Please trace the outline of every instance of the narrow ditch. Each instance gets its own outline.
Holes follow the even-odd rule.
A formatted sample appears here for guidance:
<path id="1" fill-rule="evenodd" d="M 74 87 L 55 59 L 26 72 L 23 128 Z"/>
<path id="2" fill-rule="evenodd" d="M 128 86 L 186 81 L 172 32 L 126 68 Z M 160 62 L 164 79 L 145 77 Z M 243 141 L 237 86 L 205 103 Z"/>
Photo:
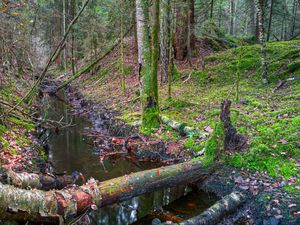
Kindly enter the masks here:
<path id="1" fill-rule="evenodd" d="M 55 173 L 66 173 L 71 174 L 77 171 L 82 173 L 87 178 L 93 177 L 98 180 L 102 181 L 121 176 L 130 173 L 161 166 L 159 164 L 148 161 L 144 162 L 131 160 L 122 155 L 101 159 L 101 147 L 95 145 L 94 141 L 95 137 L 90 137 L 86 135 L 87 132 L 94 129 L 101 133 L 101 126 L 98 124 L 103 124 L 99 119 L 92 123 L 88 118 L 75 114 L 72 106 L 68 102 L 68 98 L 66 92 L 60 92 L 55 96 L 44 95 L 42 113 L 48 118 L 54 120 L 61 121 L 67 124 L 72 124 L 69 127 L 59 130 L 48 131 L 48 158 L 51 163 L 50 172 Z M 203 192 L 194 192 L 191 188 L 184 186 L 164 189 L 156 192 L 146 194 L 132 199 L 128 201 L 102 208 L 92 212 L 82 218 L 86 224 L 108 224 L 112 225 L 135 224 L 151 224 L 154 219 L 158 219 L 163 222 L 169 220 L 174 222 L 178 222 L 196 215 L 200 213 L 210 206 L 217 200 L 216 196 Z M 108 129 L 103 129 L 103 135 L 109 135 Z"/>

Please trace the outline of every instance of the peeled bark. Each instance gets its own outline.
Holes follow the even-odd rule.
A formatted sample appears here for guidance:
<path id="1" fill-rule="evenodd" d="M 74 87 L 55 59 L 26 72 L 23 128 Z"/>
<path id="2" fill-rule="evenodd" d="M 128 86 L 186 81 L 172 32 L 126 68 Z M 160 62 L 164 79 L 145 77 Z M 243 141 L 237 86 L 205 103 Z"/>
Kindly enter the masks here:
<path id="1" fill-rule="evenodd" d="M 65 174 L 61 175 L 43 174 L 28 173 L 28 172 L 17 173 L 11 170 L 8 171 L 8 172 L 3 175 L 0 181 L 3 183 L 12 185 L 16 187 L 24 189 L 31 188 L 41 189 L 42 190 L 61 189 L 69 185 L 75 184 L 78 180 L 84 181 L 84 177 L 81 173 L 75 172 L 71 175 L 67 175 Z"/>
<path id="2" fill-rule="evenodd" d="M 24 190 L 13 186 L 0 184 L 0 219 L 3 220 L 7 219 L 19 221 L 31 221 L 41 223 L 52 223 L 66 222 L 96 206 L 100 207 L 127 200 L 142 194 L 155 191 L 164 187 L 171 187 L 177 185 L 195 181 L 210 172 L 211 168 L 205 167 L 201 161 L 191 161 L 175 165 L 138 172 L 113 179 L 101 182 L 92 179 L 86 184 L 82 186 L 72 186 L 59 191 Z"/>
<path id="3" fill-rule="evenodd" d="M 186 126 L 186 123 L 180 123 L 175 121 L 168 117 L 164 116 L 162 116 L 161 119 L 164 124 L 166 124 L 175 130 L 177 130 L 182 136 L 187 135 L 192 133 L 196 134 L 200 134 L 200 131 L 192 127 Z"/>

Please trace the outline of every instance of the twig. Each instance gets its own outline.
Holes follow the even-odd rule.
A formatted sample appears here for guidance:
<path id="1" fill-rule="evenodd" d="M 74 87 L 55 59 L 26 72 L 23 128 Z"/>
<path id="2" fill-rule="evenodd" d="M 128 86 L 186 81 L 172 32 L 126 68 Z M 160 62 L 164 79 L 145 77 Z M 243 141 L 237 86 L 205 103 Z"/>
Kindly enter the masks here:
<path id="1" fill-rule="evenodd" d="M 288 81 L 292 81 L 300 78 L 298 77 L 291 77 L 293 78 L 288 78 L 284 80 L 280 80 L 276 87 L 272 90 L 272 93 L 274 93 L 285 85 Z"/>
<path id="2" fill-rule="evenodd" d="M 181 83 L 183 84 L 189 80 L 190 79 L 193 72 L 192 70 L 189 74 L 188 78 Z"/>

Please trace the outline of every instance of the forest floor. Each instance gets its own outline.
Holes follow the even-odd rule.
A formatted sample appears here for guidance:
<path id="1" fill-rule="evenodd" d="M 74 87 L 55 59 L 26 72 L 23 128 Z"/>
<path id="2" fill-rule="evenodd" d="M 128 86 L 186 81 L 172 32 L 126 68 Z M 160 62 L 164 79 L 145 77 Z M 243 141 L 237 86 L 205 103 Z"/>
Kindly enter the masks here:
<path id="1" fill-rule="evenodd" d="M 177 68 L 172 86 L 172 99 L 168 100 L 166 84 L 162 84 L 159 90 L 161 114 L 192 127 L 201 130 L 201 138 L 196 135 L 182 136 L 167 125 L 163 125 L 155 132 L 150 135 L 151 139 L 163 141 L 166 145 L 169 153 L 181 154 L 181 150 L 188 151 L 192 157 L 202 158 L 205 153 L 218 149 L 220 153 L 217 158 L 224 164 L 226 169 L 218 170 L 211 178 L 204 182 L 202 189 L 213 190 L 221 196 L 230 190 L 236 189 L 244 191 L 253 196 L 252 200 L 246 206 L 226 222 L 230 224 L 235 220 L 259 221 L 263 224 L 294 224 L 300 224 L 300 115 L 299 96 L 300 84 L 300 41 L 268 43 L 267 48 L 270 82 L 266 85 L 261 85 L 260 76 L 259 45 L 249 45 L 215 53 L 210 49 L 204 52 L 204 64 L 199 57 L 194 57 L 192 62 L 193 68 L 188 67 L 188 62 L 176 62 Z M 126 91 L 122 92 L 120 78 L 120 55 L 117 49 L 101 62 L 100 71 L 94 71 L 92 75 L 83 75 L 74 85 L 86 101 L 94 105 L 112 111 L 118 112 L 118 119 L 132 125 L 138 124 L 140 118 L 139 87 L 136 71 L 136 51 L 132 39 L 126 41 L 125 62 Z M 246 134 L 248 149 L 244 152 L 222 152 L 222 143 L 218 140 L 211 140 L 220 138 L 216 128 L 219 124 L 220 106 L 221 101 L 226 98 L 233 101 L 231 112 L 232 120 L 239 133 Z M 289 78 L 296 78 L 288 81 L 278 88 L 278 82 Z"/>
<path id="2" fill-rule="evenodd" d="M 38 171 L 38 164 L 45 160 L 46 156 L 43 149 L 40 144 L 36 134 L 36 126 L 32 120 L 31 113 L 32 111 L 23 103 L 13 111 L 9 112 L 22 98 L 26 93 L 26 91 L 32 84 L 31 74 L 27 71 L 23 71 L 22 80 L 17 74 L 19 73 L 9 73 L 11 74 L 0 73 L 0 113 L 1 111 L 0 120 L 0 175 L 5 170 L 10 169 L 17 171 Z M 10 116 L 5 116 L 8 111 Z"/>
<path id="3" fill-rule="evenodd" d="M 194 68 L 190 68 L 188 62 L 176 62 L 177 69 L 172 86 L 172 101 L 167 98 L 167 86 L 162 84 L 159 91 L 161 114 L 192 127 L 201 131 L 201 138 L 196 135 L 182 136 L 167 125 L 163 125 L 151 135 L 151 140 L 159 140 L 165 143 L 168 153 L 172 153 L 178 156 L 184 151 L 188 152 L 190 157 L 202 159 L 209 151 L 219 150 L 218 158 L 222 165 L 213 175 L 200 184 L 201 189 L 214 192 L 220 196 L 224 196 L 234 190 L 244 191 L 252 196 L 250 201 L 240 210 L 224 220 L 222 224 L 253 224 L 300 224 L 300 118 L 299 114 L 300 110 L 299 102 L 300 98 L 300 40 L 295 41 L 268 43 L 267 48 L 270 81 L 269 85 L 261 85 L 260 78 L 259 46 L 253 45 L 230 49 L 215 53 L 213 49 L 207 48 L 198 52 L 204 56 L 204 62 L 200 57 L 194 56 L 192 63 Z M 83 97 L 83 101 L 89 103 L 88 108 L 84 106 L 79 110 L 104 109 L 111 112 L 117 112 L 117 118 L 127 124 L 134 125 L 140 120 L 139 87 L 136 71 L 136 51 L 132 39 L 126 40 L 125 63 L 126 91 L 122 92 L 120 78 L 120 55 L 117 49 L 102 61 L 99 71 L 93 71 L 93 75 L 85 74 L 71 86 L 74 91 Z M 37 162 L 45 156 L 32 134 L 35 133 L 34 126 L 30 120 L 24 120 L 22 112 L 5 119 L 1 117 L 0 132 L 0 169 L 7 169 L 35 171 Z M 223 98 L 231 99 L 233 103 L 231 111 L 234 125 L 240 133 L 246 134 L 248 141 L 248 149 L 244 152 L 224 152 L 216 128 L 219 124 L 220 104 Z M 31 83 L 17 84 L 14 79 L 6 80 L 0 73 L 1 89 L 1 100 L 14 106 L 24 95 Z M 276 90 L 279 80 L 295 77 Z M 52 74 L 61 72 L 52 70 Z M 24 113 L 30 113 L 29 109 Z M 237 93 L 237 82 L 239 89 Z"/>

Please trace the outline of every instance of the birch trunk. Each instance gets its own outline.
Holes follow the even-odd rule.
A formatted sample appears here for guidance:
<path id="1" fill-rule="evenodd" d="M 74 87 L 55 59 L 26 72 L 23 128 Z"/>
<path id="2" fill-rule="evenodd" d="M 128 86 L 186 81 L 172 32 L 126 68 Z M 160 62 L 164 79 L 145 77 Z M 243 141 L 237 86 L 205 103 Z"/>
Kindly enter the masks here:
<path id="1" fill-rule="evenodd" d="M 158 92 L 157 72 L 158 64 L 158 51 L 159 45 L 158 41 L 159 23 L 159 2 L 158 0 L 154 2 L 153 18 L 152 39 L 152 49 L 150 48 L 149 29 L 149 4 L 148 0 L 136 0 L 137 28 L 138 47 L 139 77 L 141 89 L 142 117 L 142 128 L 147 132 L 151 131 L 153 128 L 157 128 L 160 124 L 159 117 Z"/>
<path id="2" fill-rule="evenodd" d="M 80 186 L 73 186 L 60 190 L 47 191 L 35 190 L 26 190 L 7 185 L 0 184 L 0 219 L 3 220 L 7 219 L 19 221 L 32 221 L 38 223 L 52 223 L 56 224 L 66 222 L 84 213 L 92 208 L 106 206 L 118 202 L 128 200 L 139 195 L 157 190 L 164 187 L 171 187 L 177 185 L 195 181 L 209 173 L 211 169 L 203 165 L 201 161 L 192 161 L 155 169 L 143 171 L 101 182 L 90 179 L 87 184 Z"/>
<path id="3" fill-rule="evenodd" d="M 268 75 L 266 57 L 266 47 L 264 31 L 263 18 L 263 4 L 261 0 L 255 0 L 255 4 L 257 16 L 258 28 L 258 34 L 260 49 L 260 56 L 262 75 L 262 83 L 264 84 L 268 83 Z"/>

